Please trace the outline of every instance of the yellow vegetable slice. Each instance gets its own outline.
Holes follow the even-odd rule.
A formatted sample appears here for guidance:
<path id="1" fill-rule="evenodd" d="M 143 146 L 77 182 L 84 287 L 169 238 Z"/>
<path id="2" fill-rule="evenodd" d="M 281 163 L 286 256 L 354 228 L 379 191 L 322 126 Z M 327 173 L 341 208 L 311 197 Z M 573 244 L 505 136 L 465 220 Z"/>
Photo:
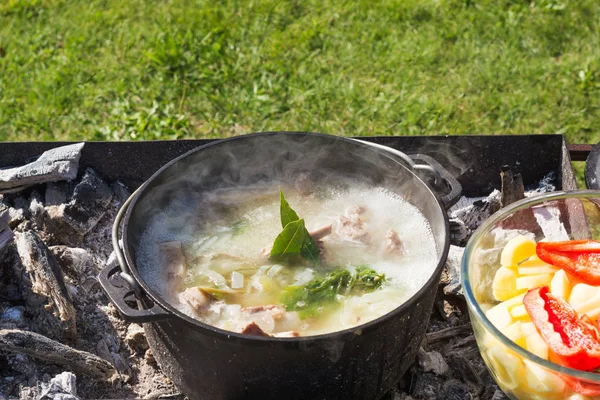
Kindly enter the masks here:
<path id="1" fill-rule="evenodd" d="M 567 300 L 571 292 L 571 284 L 570 279 L 568 275 L 565 271 L 561 269 L 555 273 L 553 278 L 550 283 L 550 292 L 554 295 L 562 298 L 565 300 Z"/>
<path id="2" fill-rule="evenodd" d="M 517 279 L 518 275 L 512 270 L 506 267 L 500 267 L 496 273 L 492 285 L 492 293 L 495 298 L 500 301 L 507 300 L 525 291 L 526 290 L 517 290 Z"/>
<path id="3" fill-rule="evenodd" d="M 537 257 L 537 255 L 535 255 L 522 262 L 518 265 L 517 270 L 519 275 L 535 275 L 540 274 L 555 273 L 561 269 L 551 264 L 546 263 Z"/>
<path id="4" fill-rule="evenodd" d="M 525 348 L 525 338 L 521 329 L 521 321 L 517 321 L 502 330 L 502 333 L 508 338 L 520 346 Z"/>
<path id="5" fill-rule="evenodd" d="M 548 286 L 553 278 L 553 274 L 542 274 L 538 275 L 530 275 L 518 277 L 516 280 L 516 290 L 527 290 L 538 287 L 543 286 Z"/>
<path id="6" fill-rule="evenodd" d="M 521 304 L 514 307 L 510 310 L 510 313 L 513 319 L 522 321 L 523 322 L 529 322 L 531 319 L 525 308 L 525 306 Z"/>
<path id="7" fill-rule="evenodd" d="M 521 324 L 521 329 L 525 338 L 525 342 L 527 350 L 536 355 L 544 359 L 548 359 L 548 347 L 543 339 L 539 334 L 535 326 L 532 322 L 525 322 Z"/>
<path id="8" fill-rule="evenodd" d="M 514 322 L 511 315 L 506 307 L 503 304 L 505 303 L 500 303 L 486 312 L 487 317 L 497 329 L 502 330 L 510 325 Z"/>
<path id="9" fill-rule="evenodd" d="M 531 390 L 545 399 L 562 398 L 562 394 L 565 389 L 565 383 L 557 374 L 547 370 L 528 360 L 523 360 L 526 372 L 525 377 L 529 389 Z"/>
<path id="10" fill-rule="evenodd" d="M 525 295 L 525 293 L 521 293 L 521 294 L 515 296 L 501 303 L 504 306 L 509 310 L 510 310 L 515 307 L 523 304 L 523 299 Z"/>
<path id="11" fill-rule="evenodd" d="M 492 365 L 491 369 L 499 382 L 504 389 L 512 390 L 522 385 L 522 382 L 524 374 L 524 366 L 520 357 L 517 356 L 506 347 L 502 345 L 498 345 L 490 348 L 487 351 L 488 360 Z"/>
<path id="12" fill-rule="evenodd" d="M 501 266 L 514 266 L 523 261 L 536 254 L 536 243 L 532 240 L 522 235 L 519 235 L 508 241 L 501 253 Z"/>
<path id="13" fill-rule="evenodd" d="M 574 285 L 571 291 L 568 301 L 574 308 L 595 298 L 600 296 L 600 287 L 598 287 L 582 283 L 577 283 L 579 284 Z M 600 301 L 597 306 L 600 307 Z"/>

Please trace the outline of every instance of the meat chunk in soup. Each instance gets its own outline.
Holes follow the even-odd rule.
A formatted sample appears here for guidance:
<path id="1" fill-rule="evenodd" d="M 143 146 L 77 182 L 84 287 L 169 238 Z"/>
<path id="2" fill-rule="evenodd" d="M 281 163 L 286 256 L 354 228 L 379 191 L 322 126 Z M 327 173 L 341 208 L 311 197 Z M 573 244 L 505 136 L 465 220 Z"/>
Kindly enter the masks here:
<path id="1" fill-rule="evenodd" d="M 213 297 L 208 293 L 199 287 L 192 287 L 187 289 L 179 294 L 179 298 L 181 302 L 190 306 L 196 313 L 201 314 L 205 312 L 211 304 Z"/>
<path id="2" fill-rule="evenodd" d="M 370 235 L 366 225 L 361 217 L 366 212 L 366 208 L 362 206 L 350 206 L 340 218 L 340 222 L 338 230 L 339 235 L 343 238 L 353 241 L 361 242 L 366 244 L 370 242 Z"/>
<path id="3" fill-rule="evenodd" d="M 385 238 L 385 251 L 388 253 L 398 252 L 402 251 L 402 242 L 399 237 L 398 233 L 395 230 L 391 229 L 387 231 Z"/>
<path id="4" fill-rule="evenodd" d="M 254 322 L 251 322 L 242 329 L 240 333 L 248 335 L 269 337 L 272 336 L 262 330 L 259 325 Z"/>

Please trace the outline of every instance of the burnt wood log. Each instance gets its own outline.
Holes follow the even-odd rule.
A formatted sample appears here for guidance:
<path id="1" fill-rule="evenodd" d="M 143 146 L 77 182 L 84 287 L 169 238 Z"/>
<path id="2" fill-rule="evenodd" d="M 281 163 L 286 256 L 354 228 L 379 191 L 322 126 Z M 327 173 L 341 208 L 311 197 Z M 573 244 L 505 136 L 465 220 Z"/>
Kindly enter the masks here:
<path id="1" fill-rule="evenodd" d="M 60 365 L 77 373 L 84 374 L 98 378 L 107 379 L 111 377 L 115 371 L 114 367 L 107 361 L 91 353 L 78 350 L 46 337 L 37 333 L 15 329 L 7 329 L 5 330 L 0 330 L 0 348 L 4 351 L 16 353 L 23 353 L 42 360 Z"/>
<path id="2" fill-rule="evenodd" d="M 99 221 L 104 216 L 113 197 L 112 189 L 107 185 L 93 169 L 87 168 L 81 180 L 74 188 L 73 195 L 70 202 L 65 205 L 63 218 L 72 228 L 81 234 L 85 234 L 91 230 Z"/>
<path id="3" fill-rule="evenodd" d="M 42 307 L 36 304 L 36 299 L 29 299 L 28 305 L 37 315 L 40 329 L 52 337 L 60 338 L 75 339 L 76 335 L 76 323 L 75 310 L 67 287 L 65 283 L 63 273 L 55 257 L 37 234 L 32 231 L 17 232 L 16 237 L 17 250 L 22 264 L 25 269 L 24 274 L 24 290 L 30 282 L 30 290 L 34 293 L 47 298 L 47 304 Z"/>
<path id="4" fill-rule="evenodd" d="M 505 207 L 525 197 L 524 192 L 524 187 L 523 180 L 521 174 L 514 174 L 509 166 L 506 165 L 501 167 L 501 185 L 502 199 L 501 197 L 502 206 Z"/>
<path id="5" fill-rule="evenodd" d="M 80 159 L 84 143 L 79 143 L 53 149 L 45 152 L 34 162 L 18 167 L 0 170 L 0 193 L 11 193 L 20 191 L 35 184 L 67 180 L 72 180 L 76 178 Z"/>
<path id="6" fill-rule="evenodd" d="M 8 247 L 8 245 L 12 242 L 13 238 L 13 233 L 8 224 L 8 211 L 4 212 L 0 212 L 0 256 L 4 251 L 4 249 Z"/>

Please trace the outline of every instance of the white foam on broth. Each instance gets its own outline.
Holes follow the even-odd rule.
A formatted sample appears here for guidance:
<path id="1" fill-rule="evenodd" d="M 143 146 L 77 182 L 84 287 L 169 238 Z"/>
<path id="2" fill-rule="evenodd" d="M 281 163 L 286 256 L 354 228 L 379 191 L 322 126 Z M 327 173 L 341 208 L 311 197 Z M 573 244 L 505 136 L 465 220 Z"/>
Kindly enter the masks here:
<path id="1" fill-rule="evenodd" d="M 283 272 L 260 253 L 263 248 L 270 246 L 281 231 L 278 186 L 272 185 L 267 187 L 220 190 L 203 197 L 196 209 L 190 209 L 188 198 L 185 204 L 175 205 L 153 216 L 142 236 L 137 252 L 137 261 L 148 284 L 167 299 L 176 299 L 165 281 L 159 254 L 159 243 L 180 240 L 186 259 L 185 287 L 190 287 L 206 281 L 216 271 L 228 280 L 231 271 L 238 270 L 245 274 L 244 285 L 247 289 L 258 281 L 262 291 L 261 295 L 236 296 L 238 306 L 219 301 L 212 305 L 210 312 L 198 314 L 186 304 L 175 300 L 171 303 L 181 311 L 204 322 L 225 329 L 238 331 L 250 320 L 239 317 L 242 306 L 277 304 L 278 288 L 269 294 L 269 273 L 290 284 L 308 280 L 312 277 L 335 267 L 352 269 L 360 265 L 366 265 L 386 275 L 387 281 L 375 292 L 341 298 L 341 306 L 319 317 L 300 320 L 289 313 L 295 322 L 282 325 L 305 336 L 331 332 L 359 325 L 384 315 L 399 306 L 417 292 L 432 275 L 438 260 L 438 252 L 428 220 L 414 205 L 386 189 L 352 185 L 350 189 L 318 191 L 308 196 L 303 196 L 292 187 L 282 187 L 290 205 L 305 222 L 309 231 L 328 224 L 333 224 L 333 233 L 323 240 L 327 265 L 312 272 L 303 267 L 283 266 Z M 365 206 L 366 212 L 362 216 L 370 236 L 369 244 L 345 240 L 337 232 L 340 225 L 340 217 L 349 206 Z M 390 229 L 394 229 L 402 242 L 402 252 L 389 254 L 384 251 L 385 235 Z M 206 255 L 221 253 L 245 259 L 244 266 L 229 261 L 223 262 L 205 261 Z M 271 326 L 271 321 L 257 320 L 256 323 L 268 333 L 279 332 L 279 328 Z"/>

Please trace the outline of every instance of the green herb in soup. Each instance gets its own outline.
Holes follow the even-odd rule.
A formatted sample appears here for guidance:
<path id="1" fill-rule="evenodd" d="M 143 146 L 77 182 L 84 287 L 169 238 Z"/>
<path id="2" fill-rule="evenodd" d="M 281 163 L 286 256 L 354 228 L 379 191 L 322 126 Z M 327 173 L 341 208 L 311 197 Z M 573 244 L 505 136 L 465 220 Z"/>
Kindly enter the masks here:
<path id="1" fill-rule="evenodd" d="M 270 259 L 277 261 L 283 261 L 292 262 L 297 260 L 297 255 L 315 264 L 319 263 L 319 250 L 314 240 L 306 228 L 304 220 L 299 218 L 297 214 L 290 206 L 285 198 L 282 190 L 280 188 L 280 217 L 283 230 L 277 237 L 270 252 Z"/>
<path id="2" fill-rule="evenodd" d="M 290 311 L 298 311 L 300 318 L 303 319 L 310 317 L 314 317 L 329 308 L 340 304 L 338 296 L 359 295 L 376 290 L 385 282 L 385 274 L 379 274 L 371 268 L 360 266 L 353 273 L 346 269 L 338 269 L 330 272 L 321 278 L 316 278 L 302 286 L 289 286 L 283 289 L 280 298 L 286 309 Z"/>

